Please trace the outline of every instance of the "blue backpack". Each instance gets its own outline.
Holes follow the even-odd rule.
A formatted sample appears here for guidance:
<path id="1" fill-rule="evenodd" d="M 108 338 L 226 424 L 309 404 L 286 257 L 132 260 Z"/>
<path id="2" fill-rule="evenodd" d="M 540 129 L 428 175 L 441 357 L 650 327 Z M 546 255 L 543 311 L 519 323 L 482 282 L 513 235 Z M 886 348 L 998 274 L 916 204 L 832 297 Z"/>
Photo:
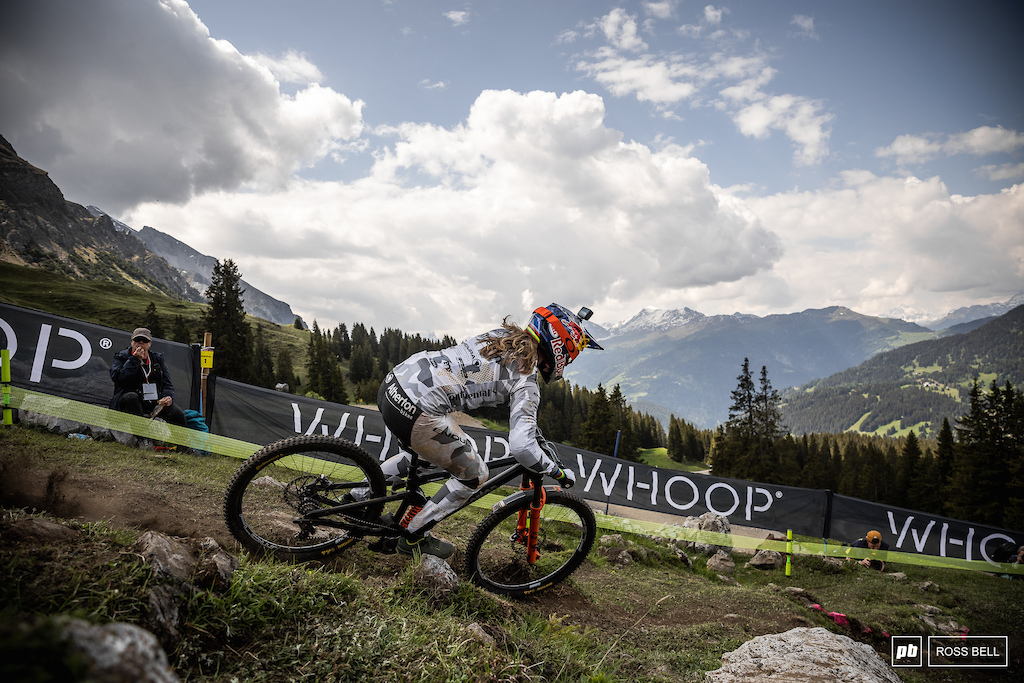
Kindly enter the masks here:
<path id="1" fill-rule="evenodd" d="M 186 420 L 186 426 L 190 429 L 204 433 L 195 435 L 190 445 L 201 455 L 207 456 L 211 454 L 206 448 L 209 444 L 204 434 L 209 434 L 209 428 L 202 414 L 197 411 L 191 410 L 183 410 Z"/>

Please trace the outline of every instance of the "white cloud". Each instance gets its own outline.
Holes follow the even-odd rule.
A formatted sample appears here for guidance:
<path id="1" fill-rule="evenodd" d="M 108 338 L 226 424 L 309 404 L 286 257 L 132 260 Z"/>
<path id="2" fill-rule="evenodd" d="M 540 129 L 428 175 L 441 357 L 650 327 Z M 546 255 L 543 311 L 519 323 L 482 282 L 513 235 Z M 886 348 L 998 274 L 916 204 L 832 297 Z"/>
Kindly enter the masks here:
<path id="1" fill-rule="evenodd" d="M 635 16 L 628 15 L 622 8 L 617 8 L 601 19 L 600 23 L 604 34 L 609 43 L 617 49 L 634 52 L 647 49 L 647 44 L 639 38 Z"/>
<path id="2" fill-rule="evenodd" d="M 454 26 L 461 26 L 466 24 L 469 22 L 470 16 L 469 12 L 465 11 L 450 11 L 443 14 L 452 22 Z"/>
<path id="3" fill-rule="evenodd" d="M 675 0 L 662 0 L 660 1 L 650 1 L 644 3 L 644 8 L 647 14 L 658 19 L 668 19 L 672 17 L 674 13 L 675 4 Z"/>
<path id="4" fill-rule="evenodd" d="M 783 133 L 794 145 L 794 163 L 799 166 L 818 164 L 827 156 L 833 116 L 821 101 L 795 94 L 773 94 L 765 91 L 777 72 L 769 66 L 766 54 L 756 48 L 746 55 L 718 46 L 702 59 L 689 53 L 673 52 L 655 54 L 647 52 L 648 46 L 636 37 L 635 23 L 622 9 L 615 9 L 600 20 L 608 44 L 576 58 L 575 68 L 593 79 L 617 97 L 634 96 L 640 101 L 653 103 L 664 118 L 678 117 L 669 107 L 687 99 L 696 106 L 708 102 L 728 115 L 741 133 L 748 136 L 762 138 L 775 131 Z M 705 9 L 703 25 L 719 25 L 726 10 L 707 5 Z M 709 91 L 717 87 L 717 98 Z"/>
<path id="5" fill-rule="evenodd" d="M 790 23 L 798 28 L 796 36 L 818 40 L 819 38 L 814 26 L 814 18 L 806 15 L 796 14 Z"/>
<path id="6" fill-rule="evenodd" d="M 774 311 L 781 305 L 844 305 L 863 313 L 880 315 L 899 307 L 927 308 L 938 314 L 982 298 L 1006 298 L 1024 287 L 1024 243 L 1020 238 L 1020 216 L 1024 214 L 1024 187 L 1016 186 L 998 194 L 966 198 L 951 194 L 939 179 L 878 177 L 864 171 L 844 174 L 844 184 L 837 189 L 786 193 L 750 199 L 745 203 L 765 227 L 780 237 L 784 253 L 770 273 L 763 272 L 742 281 L 742 287 L 757 290 L 768 280 L 778 296 L 751 310 Z M 778 277 L 786 282 L 785 288 L 779 289 Z"/>
<path id="7" fill-rule="evenodd" d="M 443 81 L 432 82 L 428 79 L 422 79 L 419 83 L 419 87 L 423 89 L 430 90 L 443 90 L 447 88 L 447 84 Z"/>
<path id="8" fill-rule="evenodd" d="M 554 300 L 600 308 L 601 302 L 634 302 L 656 292 L 737 280 L 770 267 L 780 256 L 777 239 L 751 214 L 732 202 L 721 202 L 704 165 L 679 146 L 668 145 L 658 150 L 623 141 L 621 133 L 605 126 L 602 98 L 584 93 L 486 91 L 476 100 L 464 124 L 452 128 L 410 123 L 391 130 L 395 142 L 382 151 L 369 176 L 349 184 L 303 182 L 277 193 L 206 195 L 179 207 L 153 203 L 140 207 L 126 221 L 133 224 L 188 226 L 176 236 L 208 253 L 232 254 L 246 278 L 289 302 L 306 318 L 341 321 L 376 319 L 408 329 L 471 332 L 509 313 L 521 318 L 523 292 L 528 290 L 544 303 Z"/>
<path id="9" fill-rule="evenodd" d="M 710 4 L 704 7 L 704 18 L 707 24 L 715 26 L 721 24 L 723 13 L 728 12 L 728 10 L 723 8 L 716 8 Z"/>
<path id="10" fill-rule="evenodd" d="M 113 5 L 102 3 L 65 3 L 42 0 L 25 5 L 18 21 L 0 23 L 0 43 L 6 56 L 0 69 L 0 129 L 19 152 L 47 170 L 69 199 L 97 205 L 115 215 L 141 200 L 181 202 L 196 194 L 262 184 L 281 185 L 296 171 L 342 149 L 362 132 L 362 103 L 318 84 L 319 72 L 303 55 L 292 52 L 279 59 L 243 56 L 227 42 L 214 39 L 192 10 L 181 0 Z M 291 95 L 282 92 L 276 79 L 310 84 Z M 61 22 L 37 20 L 41 16 L 61 16 Z"/>
<path id="11" fill-rule="evenodd" d="M 891 145 L 875 149 L 875 155 L 884 158 L 894 158 L 897 163 L 903 165 L 907 164 L 922 163 L 943 155 L 969 154 L 979 156 L 997 153 L 1008 153 L 1024 147 L 1024 134 L 998 126 L 982 126 L 967 132 L 948 136 L 928 135 L 929 136 L 905 135 L 898 136 Z"/>
<path id="12" fill-rule="evenodd" d="M 1019 181 L 1024 180 L 1024 163 L 1018 163 L 1016 164 L 990 165 L 983 166 L 975 170 L 976 173 L 993 181 L 1002 181 L 1006 180 Z"/>
<path id="13" fill-rule="evenodd" d="M 319 83 L 323 77 L 318 67 L 309 61 L 306 55 L 290 50 L 283 57 L 275 58 L 261 54 L 253 55 L 252 60 L 256 63 L 268 69 L 273 77 L 283 82 L 301 84 Z"/>

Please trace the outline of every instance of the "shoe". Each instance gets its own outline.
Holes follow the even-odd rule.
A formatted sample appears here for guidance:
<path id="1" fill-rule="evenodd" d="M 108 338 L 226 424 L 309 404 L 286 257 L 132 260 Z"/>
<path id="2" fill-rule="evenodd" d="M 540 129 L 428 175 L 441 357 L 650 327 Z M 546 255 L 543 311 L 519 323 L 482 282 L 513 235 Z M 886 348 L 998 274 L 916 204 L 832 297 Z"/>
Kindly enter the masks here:
<path id="1" fill-rule="evenodd" d="M 404 537 L 398 540 L 396 549 L 399 554 L 406 556 L 413 556 L 417 554 L 427 554 L 446 559 L 454 553 L 455 549 L 454 545 L 442 539 L 432 536 L 429 532 L 416 540 L 411 541 Z"/>

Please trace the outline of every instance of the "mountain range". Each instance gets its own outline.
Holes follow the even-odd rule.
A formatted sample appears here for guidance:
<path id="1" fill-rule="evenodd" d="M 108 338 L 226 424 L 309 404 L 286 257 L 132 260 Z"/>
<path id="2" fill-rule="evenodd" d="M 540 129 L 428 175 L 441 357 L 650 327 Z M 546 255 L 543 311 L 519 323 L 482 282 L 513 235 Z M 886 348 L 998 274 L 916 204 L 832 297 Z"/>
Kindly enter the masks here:
<path id="1" fill-rule="evenodd" d="M 637 410 L 650 413 L 667 425 L 670 413 L 702 428 L 711 428 L 727 420 L 733 389 L 737 386 L 744 359 L 748 359 L 756 381 L 763 366 L 773 387 L 786 395 L 784 413 L 794 431 L 843 431 L 854 427 L 869 410 L 866 399 L 856 406 L 856 414 L 815 407 L 815 387 L 841 387 L 851 395 L 863 388 L 850 378 L 869 360 L 877 367 L 906 363 L 895 351 L 912 345 L 917 353 L 930 358 L 941 356 L 948 343 L 963 343 L 965 347 L 951 357 L 970 357 L 968 351 L 984 336 L 973 331 L 991 327 L 1020 308 L 1010 308 L 1024 297 L 1018 295 L 1003 304 L 973 309 L 977 314 L 1010 309 L 1000 317 L 980 318 L 937 330 L 901 320 L 866 316 L 841 306 L 761 317 L 745 314 L 706 316 L 692 309 L 670 310 L 647 309 L 627 321 L 608 328 L 587 324 L 606 351 L 582 353 L 565 374 L 570 381 L 589 387 L 619 385 L 623 394 Z M 1009 349 L 1020 348 L 1010 327 L 974 365 L 935 361 L 927 363 L 933 374 L 953 366 L 943 388 L 917 396 L 934 409 L 947 411 L 942 416 L 953 418 L 962 412 L 963 389 L 973 373 L 1021 382 L 1024 378 Z M 906 397 L 892 394 L 896 387 L 885 385 L 886 404 L 898 405 L 898 414 L 888 415 L 894 408 L 877 406 L 871 423 L 888 427 L 902 416 L 909 419 Z M 911 379 L 904 383 L 919 388 L 928 382 Z M 889 380 L 901 373 L 886 371 Z M 845 378 L 831 379 L 845 370 Z M 828 430 L 822 424 L 827 412 Z M 956 320 L 953 313 L 942 320 Z M 874 385 L 878 380 L 873 376 L 867 378 Z M 997 337 L 989 332 L 983 338 Z M 956 316 L 970 317 L 963 311 Z"/>
<path id="2" fill-rule="evenodd" d="M 172 237 L 151 228 L 138 232 L 93 207 L 87 208 L 67 200 L 45 172 L 22 159 L 6 139 L 0 136 L 0 260 L 42 268 L 73 278 L 107 280 L 165 294 L 182 300 L 202 302 L 216 258 L 203 255 Z M 296 317 L 288 305 L 242 281 L 245 312 L 279 324 L 294 324 Z"/>
<path id="3" fill-rule="evenodd" d="M 893 351 L 912 345 L 937 343 L 948 337 L 965 337 L 968 348 L 948 357 L 970 357 L 969 346 L 984 337 L 971 337 L 972 332 L 986 330 L 1024 304 L 1023 292 L 1002 303 L 958 309 L 933 322 L 920 324 L 895 318 L 866 316 L 841 306 L 761 317 L 742 313 L 708 316 L 689 308 L 674 310 L 645 309 L 625 322 L 607 328 L 587 323 L 606 351 L 583 353 L 566 372 L 567 380 L 592 389 L 617 385 L 635 409 L 655 416 L 666 426 L 672 413 L 703 429 L 725 422 L 744 359 L 749 359 L 752 373 L 758 376 L 763 365 L 774 388 L 785 391 L 787 416 L 796 431 L 839 431 L 863 425 L 869 411 L 871 424 L 891 424 L 885 410 L 864 411 L 851 396 L 887 396 L 887 403 L 905 403 L 905 397 L 867 375 L 864 381 L 877 388 L 860 392 L 856 373 L 842 376 L 869 360 L 882 366 L 903 362 Z M 216 260 L 147 225 L 139 231 L 106 215 L 100 208 L 69 203 L 44 171 L 19 158 L 8 142 L 0 136 L 0 260 L 42 268 L 73 278 L 109 280 L 191 301 L 202 301 Z M 291 325 L 297 319 L 289 306 L 243 281 L 245 309 L 251 314 L 282 325 Z M 961 407 L 962 389 L 964 364 L 948 363 L 925 367 L 956 366 L 959 379 L 945 377 L 943 391 L 916 395 L 936 411 L 946 410 L 952 418 Z M 997 346 L 973 371 L 987 377 L 1024 380 Z M 1002 347 L 1018 349 L 1013 332 L 1003 330 Z M 906 380 L 917 389 L 924 389 L 920 376 Z M 828 411 L 820 407 L 826 393 L 833 398 Z M 990 330 L 983 335 L 987 341 L 999 337 Z M 926 348 L 921 357 L 936 355 Z"/>

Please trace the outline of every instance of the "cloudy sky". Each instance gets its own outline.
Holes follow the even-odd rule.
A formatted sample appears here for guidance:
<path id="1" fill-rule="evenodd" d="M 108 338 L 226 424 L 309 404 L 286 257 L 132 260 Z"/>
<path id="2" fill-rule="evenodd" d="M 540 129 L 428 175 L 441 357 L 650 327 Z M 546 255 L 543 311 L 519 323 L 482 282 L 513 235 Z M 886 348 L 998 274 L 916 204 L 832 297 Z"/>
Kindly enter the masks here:
<path id="1" fill-rule="evenodd" d="M 838 305 L 876 316 L 902 310 L 909 319 L 939 317 L 956 306 L 1004 301 L 1024 289 L 1024 15 L 1020 2 L 823 2 L 531 0 L 367 0 L 363 2 L 252 0 L 6 0 L 0 32 L 0 132 L 26 160 L 46 170 L 69 200 L 98 207 L 138 229 L 149 224 L 216 258 L 234 260 L 247 280 L 322 326 L 353 322 L 461 337 L 488 328 L 508 313 L 521 323 L 533 307 L 552 301 L 595 309 L 595 321 L 610 326 L 648 307 L 765 315 Z"/>

